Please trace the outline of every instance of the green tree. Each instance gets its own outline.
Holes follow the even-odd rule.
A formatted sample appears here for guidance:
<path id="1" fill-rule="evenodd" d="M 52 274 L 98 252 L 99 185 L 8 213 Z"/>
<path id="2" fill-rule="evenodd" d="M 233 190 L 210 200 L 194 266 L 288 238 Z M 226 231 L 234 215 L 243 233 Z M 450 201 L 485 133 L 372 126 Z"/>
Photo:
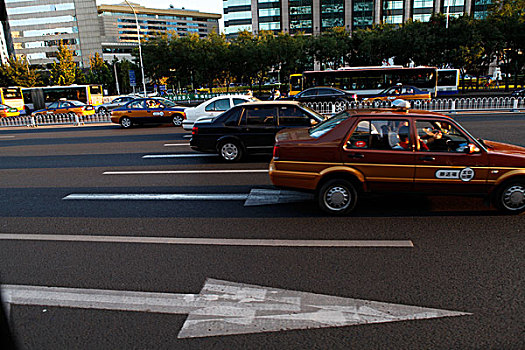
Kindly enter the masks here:
<path id="1" fill-rule="evenodd" d="M 73 59 L 73 51 L 66 45 L 61 41 L 59 47 L 57 51 L 57 62 L 52 62 L 51 76 L 50 78 L 52 83 L 58 85 L 70 85 L 76 82 L 78 82 L 83 78 L 79 70 L 77 65 Z"/>
<path id="2" fill-rule="evenodd" d="M 90 66 L 88 71 L 86 75 L 86 79 L 87 83 L 94 84 L 102 84 L 106 88 L 110 88 L 114 80 L 112 70 L 110 66 L 103 60 L 99 53 L 95 53 L 95 55 L 90 58 Z"/>
<path id="3" fill-rule="evenodd" d="M 16 57 L 12 56 L 12 57 L 8 59 L 8 62 L 0 67 L 0 79 L 2 83 L 2 86 L 12 85 L 26 87 L 33 87 L 39 85 L 41 82 L 40 77 L 36 69 L 30 67 L 28 62 L 25 57 Z"/>

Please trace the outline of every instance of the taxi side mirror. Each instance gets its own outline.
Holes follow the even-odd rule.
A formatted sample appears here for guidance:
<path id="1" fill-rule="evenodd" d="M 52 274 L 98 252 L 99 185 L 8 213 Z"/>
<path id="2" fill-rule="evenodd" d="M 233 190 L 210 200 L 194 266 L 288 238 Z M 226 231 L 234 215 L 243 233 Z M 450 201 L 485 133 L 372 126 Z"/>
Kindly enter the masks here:
<path id="1" fill-rule="evenodd" d="M 480 153 L 481 151 L 475 144 L 469 143 L 465 149 L 465 153 L 470 154 Z"/>

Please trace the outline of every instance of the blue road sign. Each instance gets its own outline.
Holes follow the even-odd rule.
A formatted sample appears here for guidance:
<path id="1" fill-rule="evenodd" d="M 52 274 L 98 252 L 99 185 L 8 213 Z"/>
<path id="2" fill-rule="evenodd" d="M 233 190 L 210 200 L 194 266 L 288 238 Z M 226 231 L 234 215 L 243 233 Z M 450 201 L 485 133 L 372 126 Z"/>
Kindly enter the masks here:
<path id="1" fill-rule="evenodd" d="M 136 85 L 136 78 L 134 70 L 129 70 L 129 77 L 130 85 L 133 87 L 137 86 Z"/>

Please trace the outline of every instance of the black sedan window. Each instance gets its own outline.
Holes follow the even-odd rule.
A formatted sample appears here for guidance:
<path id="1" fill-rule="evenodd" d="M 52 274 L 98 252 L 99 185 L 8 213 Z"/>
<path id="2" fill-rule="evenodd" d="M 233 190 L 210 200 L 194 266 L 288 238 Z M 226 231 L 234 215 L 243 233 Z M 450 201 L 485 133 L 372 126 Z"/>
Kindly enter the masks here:
<path id="1" fill-rule="evenodd" d="M 274 120 L 276 115 L 276 111 L 274 107 L 268 108 L 270 107 L 262 108 L 254 108 L 246 109 L 243 118 L 243 124 L 250 126 L 274 126 Z"/>

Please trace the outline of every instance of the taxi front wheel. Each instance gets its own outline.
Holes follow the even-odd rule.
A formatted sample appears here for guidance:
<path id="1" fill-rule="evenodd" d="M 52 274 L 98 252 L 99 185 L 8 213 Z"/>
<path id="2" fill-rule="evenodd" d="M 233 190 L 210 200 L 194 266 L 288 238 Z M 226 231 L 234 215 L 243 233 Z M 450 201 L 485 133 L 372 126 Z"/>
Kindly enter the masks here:
<path id="1" fill-rule="evenodd" d="M 132 125 L 131 119 L 128 117 L 122 117 L 120 120 L 120 125 L 124 128 L 130 128 Z"/>
<path id="2" fill-rule="evenodd" d="M 518 179 L 520 180 L 510 181 L 503 184 L 498 190 L 495 197 L 495 204 L 498 209 L 505 212 L 512 214 L 517 214 L 521 213 L 525 211 L 525 179 Z"/>
<path id="3" fill-rule="evenodd" d="M 349 213 L 354 209 L 357 202 L 357 192 L 355 186 L 350 181 L 343 179 L 332 179 L 323 184 L 317 192 L 317 199 L 319 207 L 326 212 L 335 215 L 344 215 Z"/>

